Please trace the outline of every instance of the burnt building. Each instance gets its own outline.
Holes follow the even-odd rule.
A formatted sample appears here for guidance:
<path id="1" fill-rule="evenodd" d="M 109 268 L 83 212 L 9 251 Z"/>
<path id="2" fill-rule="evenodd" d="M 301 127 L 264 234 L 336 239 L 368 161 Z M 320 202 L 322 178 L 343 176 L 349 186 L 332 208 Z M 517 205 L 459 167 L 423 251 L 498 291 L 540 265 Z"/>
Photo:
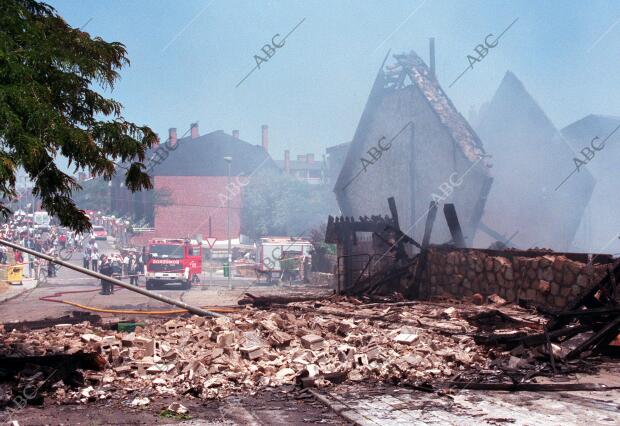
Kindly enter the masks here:
<path id="1" fill-rule="evenodd" d="M 432 69 L 427 66 L 417 54 L 412 53 L 393 56 L 395 62 L 380 68 L 372 88 L 334 189 L 342 214 L 355 217 L 374 214 L 383 216 L 389 214 L 386 198 L 394 196 L 399 214 L 401 230 L 415 238 L 422 235 L 430 201 L 455 204 L 467 243 L 471 243 L 484 209 L 485 200 L 492 183 L 482 142 L 442 89 Z M 437 222 L 433 231 L 432 243 L 442 243 L 450 240 L 450 233 L 445 222 Z"/>
<path id="2" fill-rule="evenodd" d="M 484 247 L 497 239 L 497 234 L 512 238 L 511 243 L 520 248 L 542 247 L 563 251 L 574 249 L 572 243 L 595 183 L 594 179 L 587 169 L 565 180 L 575 167 L 573 159 L 576 154 L 514 73 L 507 72 L 490 103 L 481 109 L 476 130 L 484 142 L 487 150 L 492 157 L 494 181 L 482 221 L 487 233 L 478 233 L 476 246 Z"/>
<path id="3" fill-rule="evenodd" d="M 591 114 L 567 126 L 560 131 L 572 148 L 575 158 L 584 161 L 583 151 L 592 158 L 576 173 L 570 178 L 575 180 L 588 179 L 588 175 L 583 175 L 586 169 L 596 180 L 596 185 L 574 240 L 574 245 L 578 251 L 613 253 L 620 253 L 620 241 L 616 237 L 620 227 L 620 216 L 609 212 L 620 212 L 620 198 L 614 195 L 617 191 L 617 184 L 620 180 L 620 169 L 617 162 L 620 157 L 620 117 L 597 115 Z"/>

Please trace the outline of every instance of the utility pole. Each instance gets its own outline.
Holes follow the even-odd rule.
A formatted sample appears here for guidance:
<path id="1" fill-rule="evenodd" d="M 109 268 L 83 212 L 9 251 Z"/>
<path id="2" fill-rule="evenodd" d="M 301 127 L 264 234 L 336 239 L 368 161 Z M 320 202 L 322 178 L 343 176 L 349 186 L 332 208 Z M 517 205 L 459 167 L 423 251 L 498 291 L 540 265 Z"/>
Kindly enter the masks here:
<path id="1" fill-rule="evenodd" d="M 223 158 L 227 163 L 228 172 L 227 175 L 227 237 L 228 243 L 227 247 L 228 269 L 228 289 L 232 291 L 232 284 L 231 280 L 232 266 L 231 242 L 230 225 L 230 194 L 231 172 L 231 168 L 232 156 L 227 156 Z"/>

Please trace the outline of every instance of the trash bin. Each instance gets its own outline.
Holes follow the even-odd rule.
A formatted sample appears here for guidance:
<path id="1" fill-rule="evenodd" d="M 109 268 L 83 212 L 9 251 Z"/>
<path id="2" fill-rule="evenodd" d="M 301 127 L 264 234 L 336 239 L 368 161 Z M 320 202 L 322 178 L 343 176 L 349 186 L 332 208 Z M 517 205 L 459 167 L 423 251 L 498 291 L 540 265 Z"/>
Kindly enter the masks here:
<path id="1" fill-rule="evenodd" d="M 225 262 L 223 267 L 224 277 L 228 277 L 230 273 L 230 267 L 228 262 Z"/>
<path id="2" fill-rule="evenodd" d="M 7 280 L 9 284 L 16 285 L 20 285 L 22 284 L 23 276 L 23 265 L 16 265 L 8 268 L 8 276 Z"/>

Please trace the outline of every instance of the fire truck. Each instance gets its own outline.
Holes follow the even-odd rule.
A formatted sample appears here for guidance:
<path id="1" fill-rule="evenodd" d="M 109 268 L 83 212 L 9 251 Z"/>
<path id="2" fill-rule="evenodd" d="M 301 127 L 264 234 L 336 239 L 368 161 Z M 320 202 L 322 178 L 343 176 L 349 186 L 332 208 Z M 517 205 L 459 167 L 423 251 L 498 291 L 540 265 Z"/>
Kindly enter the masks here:
<path id="1" fill-rule="evenodd" d="M 260 242 L 256 249 L 256 261 L 257 263 L 256 272 L 259 279 L 265 277 L 268 283 L 273 283 L 274 277 L 284 280 L 286 271 L 284 267 L 287 262 L 290 269 L 289 273 L 298 273 L 298 279 L 303 278 L 299 275 L 304 267 L 304 261 L 310 258 L 310 253 L 313 247 L 311 242 L 305 239 L 300 238 L 278 237 L 266 237 L 260 239 Z"/>
<path id="2" fill-rule="evenodd" d="M 202 245 L 195 240 L 183 239 L 153 239 L 148 242 L 146 250 L 146 268 L 145 273 L 147 289 L 152 289 L 156 286 L 171 283 L 181 283 L 181 289 L 187 290 L 191 288 L 192 283 L 199 282 L 202 269 Z"/>

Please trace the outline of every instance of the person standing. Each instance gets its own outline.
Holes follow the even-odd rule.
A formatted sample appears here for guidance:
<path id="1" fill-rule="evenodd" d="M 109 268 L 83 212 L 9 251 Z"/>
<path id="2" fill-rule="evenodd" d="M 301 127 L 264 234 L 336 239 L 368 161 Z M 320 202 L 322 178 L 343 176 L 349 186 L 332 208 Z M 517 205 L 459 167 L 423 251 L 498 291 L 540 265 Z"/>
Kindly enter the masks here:
<path id="1" fill-rule="evenodd" d="M 98 268 L 99 254 L 97 248 L 93 248 L 91 256 L 92 270 L 97 272 Z"/>
<path id="2" fill-rule="evenodd" d="M 137 258 L 135 254 L 132 254 L 129 260 L 129 265 L 128 267 L 130 279 L 130 284 L 133 285 L 138 286 L 138 262 Z"/>
<path id="3" fill-rule="evenodd" d="M 115 253 L 111 258 L 111 261 L 113 273 L 119 280 L 122 275 L 122 260 L 119 254 Z"/>
<path id="4" fill-rule="evenodd" d="M 99 268 L 99 272 L 104 275 L 108 276 L 112 276 L 112 266 L 108 258 L 104 254 L 101 257 L 101 265 Z M 103 279 L 101 281 L 102 290 L 101 295 L 108 295 L 113 294 L 113 283 L 107 280 Z"/>
<path id="5" fill-rule="evenodd" d="M 126 276 L 129 275 L 129 271 L 130 257 L 129 253 L 126 253 L 122 259 L 122 265 L 123 270 L 122 272 L 122 276 Z"/>
<path id="6" fill-rule="evenodd" d="M 48 260 L 47 265 L 48 278 L 55 277 L 56 273 L 56 270 L 53 262 L 49 261 Z M 52 257 L 55 257 L 55 252 L 54 247 L 50 247 L 47 251 L 46 254 L 47 254 Z"/>
<path id="7" fill-rule="evenodd" d="M 83 266 L 85 269 L 89 269 L 90 267 L 90 250 L 87 248 L 85 248 L 83 252 Z"/>
<path id="8" fill-rule="evenodd" d="M 67 238 L 66 234 L 60 234 L 60 236 L 58 238 L 58 242 L 61 248 L 65 249 L 67 242 Z"/>
<path id="9" fill-rule="evenodd" d="M 14 255 L 15 261 L 17 265 L 21 265 L 22 264 L 24 260 L 22 252 L 18 250 L 14 249 Z"/>

